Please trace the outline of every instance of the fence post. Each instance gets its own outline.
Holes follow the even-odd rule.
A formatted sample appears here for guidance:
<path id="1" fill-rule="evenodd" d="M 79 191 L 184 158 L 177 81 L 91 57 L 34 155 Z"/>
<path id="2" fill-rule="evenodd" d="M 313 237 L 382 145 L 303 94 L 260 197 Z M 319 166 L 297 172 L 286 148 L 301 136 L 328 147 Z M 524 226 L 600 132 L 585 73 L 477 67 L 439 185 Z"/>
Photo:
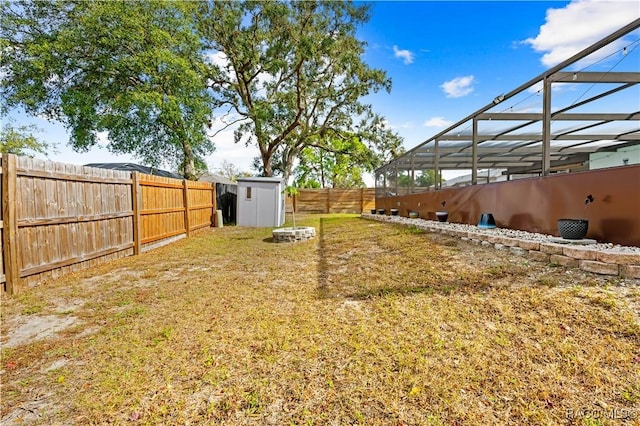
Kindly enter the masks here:
<path id="1" fill-rule="evenodd" d="M 134 255 L 137 255 L 141 253 L 141 231 L 140 212 L 141 208 L 140 197 L 141 195 L 140 191 L 139 176 L 139 172 L 134 171 L 132 174 L 132 196 L 133 218 L 133 226 L 134 248 Z"/>
<path id="2" fill-rule="evenodd" d="M 190 228 L 189 207 L 189 203 L 188 184 L 188 180 L 184 179 L 183 182 L 183 196 L 184 216 L 184 220 L 186 232 L 186 236 L 189 237 L 190 235 Z"/>
<path id="3" fill-rule="evenodd" d="M 211 186 L 212 202 L 213 208 L 212 206 L 211 225 L 213 227 L 217 227 L 221 226 L 217 223 L 217 190 L 216 183 L 212 181 Z"/>
<path id="4" fill-rule="evenodd" d="M 360 213 L 361 215 L 364 211 L 364 188 L 360 188 Z"/>
<path id="5" fill-rule="evenodd" d="M 327 197 L 326 202 L 326 214 L 331 213 L 331 203 L 330 199 L 331 195 L 331 188 L 327 188 L 326 197 Z"/>
<path id="6" fill-rule="evenodd" d="M 17 181 L 16 156 L 9 154 L 2 154 L 2 178 L 3 194 L 2 198 L 3 218 L 3 244 L 6 290 L 9 295 L 17 294 L 20 289 L 20 279 L 17 258 L 18 249 L 17 244 Z"/>

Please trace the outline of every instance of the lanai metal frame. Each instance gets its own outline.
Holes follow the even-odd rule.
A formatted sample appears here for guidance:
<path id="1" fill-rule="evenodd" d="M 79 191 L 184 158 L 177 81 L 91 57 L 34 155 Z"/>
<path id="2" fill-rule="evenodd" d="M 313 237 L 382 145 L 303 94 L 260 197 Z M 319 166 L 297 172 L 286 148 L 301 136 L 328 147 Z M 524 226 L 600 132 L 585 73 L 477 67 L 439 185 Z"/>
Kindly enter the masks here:
<path id="1" fill-rule="evenodd" d="M 640 98 L 632 111 L 618 112 L 572 112 L 576 109 L 631 89 L 637 90 L 640 82 L 640 62 L 632 72 L 595 72 L 567 71 L 572 65 L 630 33 L 640 27 L 640 18 L 509 92 L 496 97 L 488 104 L 376 170 L 376 186 L 391 190 L 391 194 L 398 194 L 399 176 L 404 173 L 410 183 L 407 192 L 413 192 L 416 171 L 433 169 L 438 177 L 442 170 L 471 169 L 471 184 L 478 184 L 478 169 L 503 169 L 507 175 L 534 174 L 545 176 L 558 171 L 569 171 L 584 170 L 590 154 L 597 152 L 612 152 L 624 147 L 640 145 Z M 564 83 L 579 84 L 589 84 L 600 87 L 598 93 L 564 108 L 552 110 L 552 86 Z M 542 112 L 513 112 L 501 108 L 511 99 L 519 95 L 534 92 L 537 87 L 542 96 Z M 435 189 L 441 185 L 436 182 Z"/>

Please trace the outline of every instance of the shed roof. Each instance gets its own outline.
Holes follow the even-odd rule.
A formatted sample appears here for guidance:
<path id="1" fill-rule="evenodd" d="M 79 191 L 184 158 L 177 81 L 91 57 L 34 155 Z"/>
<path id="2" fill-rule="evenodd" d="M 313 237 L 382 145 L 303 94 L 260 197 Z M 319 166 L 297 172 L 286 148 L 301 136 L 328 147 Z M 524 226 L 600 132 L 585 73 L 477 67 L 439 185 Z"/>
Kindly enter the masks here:
<path id="1" fill-rule="evenodd" d="M 284 179 L 276 177 L 244 177 L 236 179 L 238 183 L 243 182 L 267 182 L 280 183 L 284 183 Z"/>
<path id="2" fill-rule="evenodd" d="M 221 175 L 213 173 L 206 172 L 198 179 L 199 181 L 210 182 L 228 185 L 237 185 L 237 183 Z"/>

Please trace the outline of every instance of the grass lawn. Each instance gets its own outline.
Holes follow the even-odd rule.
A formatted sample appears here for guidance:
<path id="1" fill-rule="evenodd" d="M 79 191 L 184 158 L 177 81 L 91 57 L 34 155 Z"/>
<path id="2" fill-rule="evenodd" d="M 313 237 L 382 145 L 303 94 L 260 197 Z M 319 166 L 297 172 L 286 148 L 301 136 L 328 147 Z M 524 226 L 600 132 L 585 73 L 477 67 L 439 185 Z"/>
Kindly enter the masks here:
<path id="1" fill-rule="evenodd" d="M 297 224 L 317 227 L 317 239 L 293 244 L 270 243 L 270 229 L 230 227 L 201 231 L 190 238 L 136 257 L 126 258 L 44 284 L 2 302 L 1 424 L 92 424 L 339 425 L 640 424 L 640 286 L 632 283 L 538 263 L 450 238 L 346 215 L 298 216 Z M 36 320 L 65 325 L 42 339 L 32 339 L 7 347 L 17 328 Z"/>

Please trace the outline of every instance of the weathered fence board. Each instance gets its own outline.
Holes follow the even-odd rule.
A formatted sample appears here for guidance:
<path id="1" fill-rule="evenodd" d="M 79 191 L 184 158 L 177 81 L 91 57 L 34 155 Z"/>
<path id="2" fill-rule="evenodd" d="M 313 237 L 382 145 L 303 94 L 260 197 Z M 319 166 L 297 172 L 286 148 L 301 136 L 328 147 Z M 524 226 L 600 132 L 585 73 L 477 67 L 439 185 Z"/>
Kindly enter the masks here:
<path id="1" fill-rule="evenodd" d="M 133 215 L 131 203 L 131 181 L 129 173 L 111 170 L 89 168 L 22 157 L 6 156 L 9 162 L 5 172 L 11 173 L 14 168 L 10 162 L 15 160 L 16 212 L 15 226 L 18 263 L 9 267 L 17 276 L 11 277 L 13 285 L 20 280 L 20 285 L 30 285 L 52 276 L 52 270 L 59 269 L 63 272 L 74 271 L 86 266 L 89 261 L 96 259 L 103 261 L 114 256 L 130 254 L 133 241 L 132 232 L 128 231 L 126 225 Z M 8 206 L 13 204 L 7 199 Z"/>
<path id="2" fill-rule="evenodd" d="M 124 256 L 132 255 L 185 236 L 189 231 L 212 225 L 215 214 L 215 185 L 209 183 L 191 182 L 129 172 L 71 165 L 9 155 L 2 155 L 2 208 L 0 226 L 3 255 L 0 259 L 0 284 L 8 294 L 18 293 L 22 287 Z"/>
<path id="3" fill-rule="evenodd" d="M 339 189 L 327 188 L 325 189 L 299 189 L 294 201 L 295 211 L 305 213 L 361 213 L 375 207 L 375 188 L 349 189 Z"/>
<path id="4" fill-rule="evenodd" d="M 211 225 L 215 221 L 216 199 L 215 184 L 204 182 L 198 182 L 184 181 L 187 186 L 189 218 L 189 231 L 194 230 Z"/>
<path id="5" fill-rule="evenodd" d="M 184 187 L 182 181 L 165 177 L 140 174 L 139 186 L 142 194 L 141 225 L 141 238 L 142 250 L 144 251 L 149 243 L 155 243 L 182 234 L 186 234 L 185 211 L 183 191 Z"/>
<path id="6" fill-rule="evenodd" d="M 327 204 L 327 200 L 328 190 L 325 189 L 319 190 L 301 189 L 295 197 L 295 201 L 294 203 L 296 212 L 307 213 L 328 213 Z"/>
<path id="7" fill-rule="evenodd" d="M 15 293 L 19 291 L 18 248 L 16 244 L 17 220 L 17 214 L 18 208 L 16 200 L 16 158 L 12 156 L 3 156 L 2 161 L 2 197 L 3 237 L 2 241 L 3 245 L 3 265 L 5 280 L 5 287 L 8 292 Z"/>

